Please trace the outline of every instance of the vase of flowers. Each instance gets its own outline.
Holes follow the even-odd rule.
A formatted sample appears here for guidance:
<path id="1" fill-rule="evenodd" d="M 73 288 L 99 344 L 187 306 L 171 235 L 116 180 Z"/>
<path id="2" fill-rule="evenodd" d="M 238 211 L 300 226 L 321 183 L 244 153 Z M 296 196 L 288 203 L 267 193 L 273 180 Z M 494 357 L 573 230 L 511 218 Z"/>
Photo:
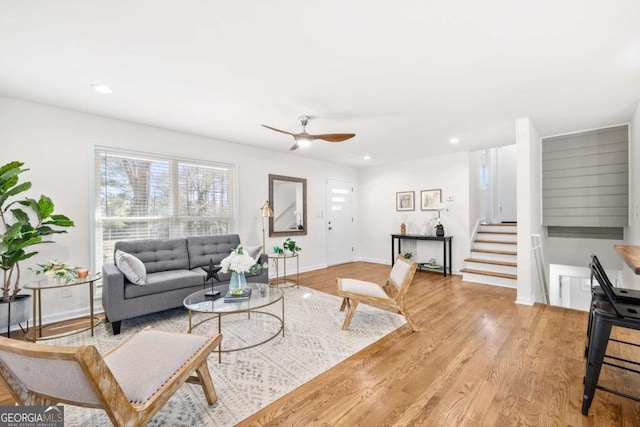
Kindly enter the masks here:
<path id="1" fill-rule="evenodd" d="M 228 256 L 221 261 L 221 272 L 226 273 L 231 273 L 229 289 L 233 295 L 243 295 L 247 285 L 245 273 L 252 273 L 262 266 L 254 261 L 254 259 L 245 252 L 242 246 L 238 246 Z"/>

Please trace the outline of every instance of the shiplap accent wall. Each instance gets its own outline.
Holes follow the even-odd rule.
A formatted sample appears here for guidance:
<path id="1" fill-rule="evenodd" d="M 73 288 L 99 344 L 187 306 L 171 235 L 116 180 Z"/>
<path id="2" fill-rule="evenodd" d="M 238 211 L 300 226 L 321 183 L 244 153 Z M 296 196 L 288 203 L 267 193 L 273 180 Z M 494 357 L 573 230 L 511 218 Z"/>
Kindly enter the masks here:
<path id="1" fill-rule="evenodd" d="M 622 238 L 622 227 L 628 226 L 629 220 L 629 130 L 627 125 L 623 125 L 601 129 L 546 138 L 542 138 L 542 169 L 543 225 L 551 227 L 550 233 L 555 230 L 564 234 L 576 227 L 592 227 L 587 233 L 592 237 Z"/>

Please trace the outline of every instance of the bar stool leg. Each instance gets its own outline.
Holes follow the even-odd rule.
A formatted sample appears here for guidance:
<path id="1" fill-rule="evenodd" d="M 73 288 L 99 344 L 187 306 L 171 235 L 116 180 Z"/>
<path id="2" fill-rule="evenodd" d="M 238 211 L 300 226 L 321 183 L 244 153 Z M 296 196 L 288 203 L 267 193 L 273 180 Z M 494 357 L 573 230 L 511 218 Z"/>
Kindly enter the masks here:
<path id="1" fill-rule="evenodd" d="M 592 322 L 591 335 L 589 342 L 588 354 L 585 372 L 585 379 L 582 410 L 582 414 L 587 415 L 593 399 L 596 390 L 601 369 L 610 335 L 612 328 L 612 323 L 599 316 L 598 313 L 594 313 Z"/>

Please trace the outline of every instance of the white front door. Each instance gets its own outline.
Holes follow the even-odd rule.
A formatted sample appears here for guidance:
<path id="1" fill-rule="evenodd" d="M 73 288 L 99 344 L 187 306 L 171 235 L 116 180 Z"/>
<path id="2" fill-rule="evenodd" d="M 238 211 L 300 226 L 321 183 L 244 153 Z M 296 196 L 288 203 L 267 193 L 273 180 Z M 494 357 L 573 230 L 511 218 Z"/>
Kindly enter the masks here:
<path id="1" fill-rule="evenodd" d="M 353 209 L 352 205 L 353 191 L 353 187 L 351 182 L 328 179 L 326 185 L 326 213 L 325 218 L 327 249 L 327 264 L 330 266 L 349 262 L 353 261 Z"/>

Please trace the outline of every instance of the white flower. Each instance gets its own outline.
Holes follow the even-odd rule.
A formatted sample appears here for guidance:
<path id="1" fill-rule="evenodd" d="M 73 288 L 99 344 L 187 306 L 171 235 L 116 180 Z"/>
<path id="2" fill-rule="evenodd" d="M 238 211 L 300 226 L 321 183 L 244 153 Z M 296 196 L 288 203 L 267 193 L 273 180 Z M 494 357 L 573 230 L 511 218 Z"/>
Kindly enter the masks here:
<path id="1" fill-rule="evenodd" d="M 226 273 L 230 272 L 243 273 L 247 273 L 252 271 L 256 268 L 254 259 L 244 252 L 243 248 L 240 246 L 233 250 L 230 255 L 225 258 L 221 261 L 221 272 Z"/>

